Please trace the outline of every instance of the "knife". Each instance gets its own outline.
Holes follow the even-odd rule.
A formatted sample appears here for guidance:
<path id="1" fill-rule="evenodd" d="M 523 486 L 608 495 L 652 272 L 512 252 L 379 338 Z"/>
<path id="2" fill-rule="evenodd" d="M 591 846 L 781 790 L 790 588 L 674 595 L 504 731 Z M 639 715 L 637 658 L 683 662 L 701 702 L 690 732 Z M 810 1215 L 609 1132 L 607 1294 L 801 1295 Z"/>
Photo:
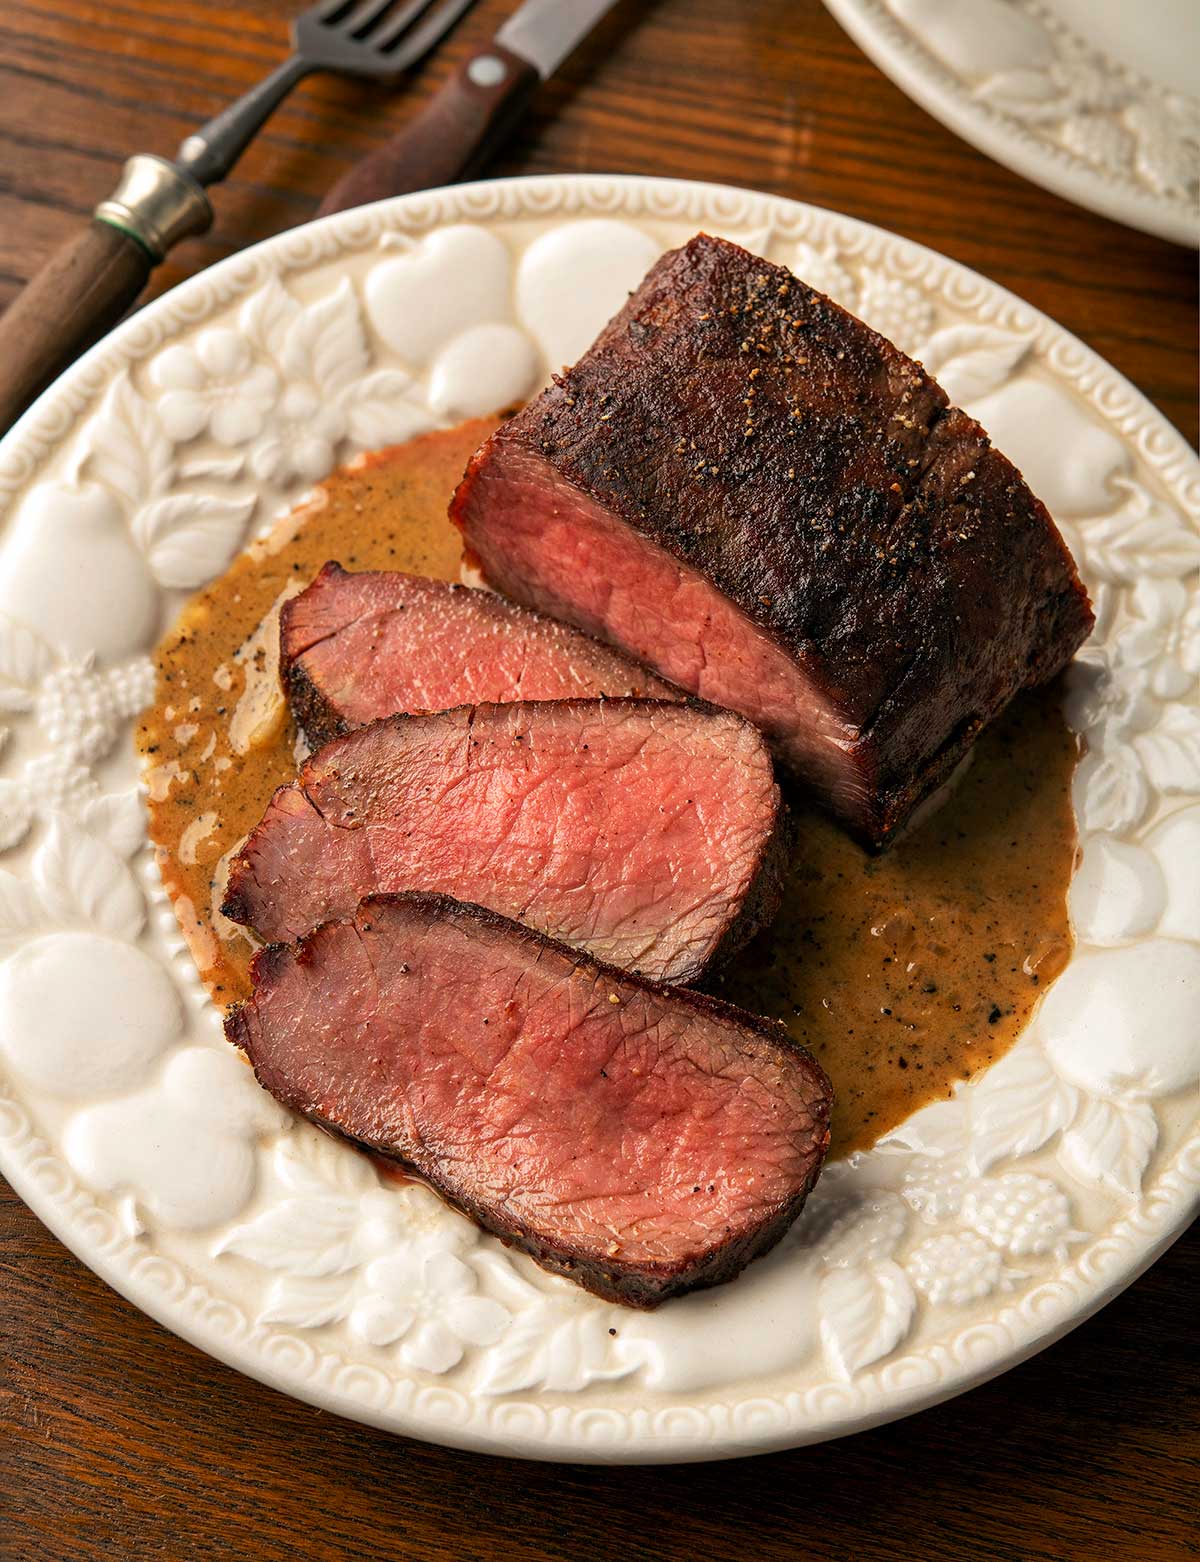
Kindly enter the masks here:
<path id="1" fill-rule="evenodd" d="M 320 216 L 388 197 L 438 187 L 477 170 L 514 128 L 535 88 L 553 72 L 613 6 L 617 0 L 526 0 L 487 45 L 467 58 L 421 112 L 403 129 L 334 184 L 319 207 Z"/>

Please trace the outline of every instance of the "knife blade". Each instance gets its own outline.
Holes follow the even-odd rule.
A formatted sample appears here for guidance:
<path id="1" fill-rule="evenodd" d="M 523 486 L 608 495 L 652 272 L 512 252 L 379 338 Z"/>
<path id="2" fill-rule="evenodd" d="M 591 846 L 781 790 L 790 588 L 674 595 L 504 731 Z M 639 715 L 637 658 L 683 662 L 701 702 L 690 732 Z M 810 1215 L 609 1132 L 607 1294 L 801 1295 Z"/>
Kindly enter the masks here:
<path id="1" fill-rule="evenodd" d="M 496 32 L 495 41 L 535 66 L 543 80 L 549 77 L 611 8 L 616 0 L 525 0 L 524 4 Z"/>
<path id="2" fill-rule="evenodd" d="M 526 0 L 486 46 L 473 52 L 405 128 L 370 154 L 331 187 L 317 213 L 324 215 L 393 196 L 441 186 L 479 168 L 499 147 L 516 124 L 536 87 L 552 73 L 611 8 L 617 0 Z"/>

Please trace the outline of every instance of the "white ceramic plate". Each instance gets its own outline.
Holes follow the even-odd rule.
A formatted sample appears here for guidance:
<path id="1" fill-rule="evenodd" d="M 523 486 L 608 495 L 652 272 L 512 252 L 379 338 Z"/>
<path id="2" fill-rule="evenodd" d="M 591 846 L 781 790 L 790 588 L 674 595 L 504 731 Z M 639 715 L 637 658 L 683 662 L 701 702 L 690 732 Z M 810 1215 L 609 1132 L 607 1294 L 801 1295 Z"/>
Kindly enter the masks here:
<path id="1" fill-rule="evenodd" d="M 894 0 L 824 0 L 828 8 L 875 63 L 907 94 L 966 140 L 1023 176 L 1100 214 L 1184 244 L 1196 244 L 1200 231 L 1200 9 L 1193 0 Z"/>
<path id="2" fill-rule="evenodd" d="M 445 1443 L 548 1459 L 642 1461 L 714 1458 L 825 1439 L 901 1415 L 995 1374 L 1063 1333 L 1132 1279 L 1183 1226 L 1200 1182 L 1196 1082 L 1200 1067 L 1200 606 L 1199 463 L 1139 394 L 1081 344 L 1011 295 L 924 249 L 831 213 L 732 189 L 656 180 L 590 177 L 501 181 L 412 196 L 291 231 L 204 273 L 144 310 L 66 375 L 0 447 L 0 700 L 9 730 L 0 766 L 0 1165 L 31 1206 L 89 1265 L 148 1312 L 216 1356 L 295 1395 L 364 1421 Z M 419 1189 L 382 1185 L 367 1162 L 277 1109 L 222 1040 L 146 845 L 129 728 L 152 688 L 148 652 L 183 600 L 336 459 L 518 397 L 583 347 L 659 253 L 703 227 L 737 238 L 834 294 L 923 360 L 992 429 L 1060 519 L 1094 592 L 1100 625 L 1073 678 L 1070 713 L 1091 744 L 1076 784 L 1084 854 L 1072 897 L 1079 948 L 1014 1051 L 952 1100 L 919 1113 L 873 1151 L 829 1168 L 797 1229 L 734 1284 L 641 1315 L 605 1305 L 513 1256 Z"/>

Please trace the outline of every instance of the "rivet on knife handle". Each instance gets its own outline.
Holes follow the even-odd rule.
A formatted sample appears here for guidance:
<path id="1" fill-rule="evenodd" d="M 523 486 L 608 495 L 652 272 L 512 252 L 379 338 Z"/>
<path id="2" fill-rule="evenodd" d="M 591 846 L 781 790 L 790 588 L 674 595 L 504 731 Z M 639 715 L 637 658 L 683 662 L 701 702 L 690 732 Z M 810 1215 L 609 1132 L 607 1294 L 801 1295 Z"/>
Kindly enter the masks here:
<path id="1" fill-rule="evenodd" d="M 368 156 L 333 186 L 320 206 L 319 216 L 392 196 L 444 185 L 463 175 L 493 152 L 513 127 L 540 78 L 539 72 L 521 56 L 494 42 L 465 61 L 413 120 L 401 131 Z"/>

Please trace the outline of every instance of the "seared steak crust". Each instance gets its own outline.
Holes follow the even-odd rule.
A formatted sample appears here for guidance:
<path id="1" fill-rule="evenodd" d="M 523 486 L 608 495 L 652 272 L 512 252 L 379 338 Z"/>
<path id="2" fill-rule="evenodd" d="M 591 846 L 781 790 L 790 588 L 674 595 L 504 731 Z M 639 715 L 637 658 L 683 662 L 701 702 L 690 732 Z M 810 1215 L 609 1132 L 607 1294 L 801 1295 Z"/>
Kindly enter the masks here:
<path id="1" fill-rule="evenodd" d="M 305 591 L 285 602 L 280 619 L 280 673 L 293 713 L 312 748 L 376 719 L 394 714 L 447 710 L 464 704 L 590 697 L 682 698 L 681 693 L 623 655 L 564 624 L 523 609 L 490 592 L 395 571 L 349 572 L 329 561 Z"/>
<path id="2" fill-rule="evenodd" d="M 352 920 L 326 924 L 294 946 L 271 946 L 255 957 L 253 997 L 228 1015 L 226 1035 L 247 1054 L 262 1085 L 283 1104 L 420 1177 L 488 1232 L 607 1300 L 647 1309 L 683 1292 L 729 1280 L 775 1243 L 799 1213 L 828 1148 L 832 1092 L 821 1067 L 777 1026 L 696 993 L 654 987 L 477 907 L 437 896 L 405 895 L 365 899 Z"/>
<path id="3" fill-rule="evenodd" d="M 921 366 L 790 272 L 702 234 L 660 261 L 584 358 L 494 435 L 474 458 L 451 506 L 472 558 L 497 589 L 614 642 L 670 679 L 761 724 L 785 760 L 867 843 L 884 843 L 1018 689 L 1057 674 L 1090 631 L 1093 616 L 1073 563 L 1045 508 L 973 419 L 955 408 Z"/>
<path id="4" fill-rule="evenodd" d="M 335 740 L 306 762 L 296 783 L 280 788 L 231 866 L 223 912 L 269 941 L 294 939 L 327 919 L 350 915 L 361 897 L 377 891 L 423 890 L 461 895 L 656 981 L 691 981 L 713 958 L 727 956 L 774 916 L 785 848 L 781 805 L 768 752 L 759 733 L 735 714 L 689 703 L 631 700 L 573 700 L 473 706 L 436 714 L 390 717 Z"/>

